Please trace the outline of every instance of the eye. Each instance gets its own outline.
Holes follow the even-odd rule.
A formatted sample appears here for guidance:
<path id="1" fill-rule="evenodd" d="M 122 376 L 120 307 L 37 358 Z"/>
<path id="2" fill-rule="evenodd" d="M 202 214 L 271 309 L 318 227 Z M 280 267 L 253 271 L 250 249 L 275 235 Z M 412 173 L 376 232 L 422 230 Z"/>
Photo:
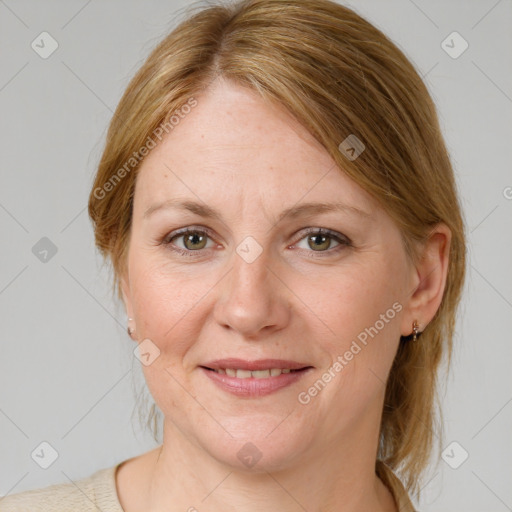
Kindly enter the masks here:
<path id="1" fill-rule="evenodd" d="M 325 253 L 331 255 L 338 252 L 347 246 L 351 246 L 351 242 L 348 238 L 341 234 L 324 228 L 308 228 L 305 233 L 306 235 L 299 239 L 299 242 L 308 245 L 301 247 L 298 243 L 294 244 L 301 250 L 303 250 L 311 257 L 323 257 Z M 170 249 L 182 255 L 194 257 L 200 255 L 202 250 L 210 249 L 216 245 L 211 239 L 211 246 L 207 245 L 209 238 L 212 239 L 212 234 L 208 229 L 201 227 L 188 227 L 170 234 L 162 241 L 163 245 L 169 246 Z M 332 244 L 333 240 L 336 244 L 333 249 Z"/>
<path id="2" fill-rule="evenodd" d="M 343 235 L 323 228 L 309 228 L 306 232 L 306 236 L 300 239 L 300 242 L 304 241 L 306 246 L 301 247 L 297 245 L 300 249 L 306 249 L 309 253 L 313 252 L 320 253 L 331 253 L 340 251 L 343 247 L 352 245 L 349 239 Z M 332 248 L 332 243 L 333 239 L 337 245 Z M 315 258 L 318 255 L 314 255 Z"/>
<path id="3" fill-rule="evenodd" d="M 207 239 L 211 236 L 208 230 L 204 228 L 195 228 L 187 228 L 177 232 L 172 233 L 163 240 L 164 245 L 169 245 L 174 250 L 184 255 L 195 256 L 191 253 L 202 251 L 200 250 L 211 248 L 211 246 L 207 247 Z M 175 240 L 181 241 L 182 245 L 175 244 Z"/>

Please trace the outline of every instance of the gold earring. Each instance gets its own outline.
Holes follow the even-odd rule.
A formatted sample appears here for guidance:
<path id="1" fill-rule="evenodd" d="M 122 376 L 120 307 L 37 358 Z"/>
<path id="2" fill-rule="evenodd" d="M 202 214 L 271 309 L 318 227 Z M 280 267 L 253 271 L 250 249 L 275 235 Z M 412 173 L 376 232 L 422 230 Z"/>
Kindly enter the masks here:
<path id="1" fill-rule="evenodd" d="M 414 342 L 417 340 L 418 336 L 419 326 L 417 321 L 415 320 L 414 319 L 413 326 L 413 336 L 412 341 Z"/>
<path id="2" fill-rule="evenodd" d="M 127 331 L 130 337 L 135 331 L 135 329 L 130 327 L 129 325 L 127 328 Z M 134 319 L 132 318 L 128 318 L 128 321 L 132 321 Z"/>

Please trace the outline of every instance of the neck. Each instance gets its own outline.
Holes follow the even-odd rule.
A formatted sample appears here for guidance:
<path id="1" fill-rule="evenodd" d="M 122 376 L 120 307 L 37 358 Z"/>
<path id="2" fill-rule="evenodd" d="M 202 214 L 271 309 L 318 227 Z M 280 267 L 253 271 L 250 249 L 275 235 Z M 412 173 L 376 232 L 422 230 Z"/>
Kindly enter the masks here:
<path id="1" fill-rule="evenodd" d="M 193 512 L 221 511 L 229 512 L 233 511 L 254 512 L 264 510 L 323 512 L 358 512 L 370 510 L 377 512 L 394 512 L 396 508 L 393 497 L 375 473 L 376 446 L 368 447 L 358 435 L 350 438 L 350 443 L 324 446 L 313 455 L 305 453 L 299 461 L 290 466 L 245 470 L 237 469 L 214 458 L 203 449 L 185 438 L 172 422 L 165 421 L 164 426 L 164 441 L 152 470 L 152 474 L 148 475 L 147 510 L 153 511 L 168 510 L 179 510 Z"/>

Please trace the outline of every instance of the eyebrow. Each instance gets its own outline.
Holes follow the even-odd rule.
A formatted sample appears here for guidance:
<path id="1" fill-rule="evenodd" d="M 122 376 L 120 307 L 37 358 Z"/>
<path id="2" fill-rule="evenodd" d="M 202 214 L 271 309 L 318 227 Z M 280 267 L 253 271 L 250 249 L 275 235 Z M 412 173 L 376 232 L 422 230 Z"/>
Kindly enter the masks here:
<path id="1" fill-rule="evenodd" d="M 281 212 L 277 219 L 276 224 L 287 218 L 291 219 L 303 216 L 338 211 L 355 214 L 359 216 L 367 219 L 371 218 L 371 214 L 365 211 L 353 206 L 340 203 L 303 203 L 289 208 Z M 201 217 L 223 221 L 222 216 L 218 211 L 204 204 L 189 200 L 170 199 L 155 204 L 146 209 L 142 218 L 147 218 L 157 211 L 165 209 L 179 209 L 189 211 Z"/>

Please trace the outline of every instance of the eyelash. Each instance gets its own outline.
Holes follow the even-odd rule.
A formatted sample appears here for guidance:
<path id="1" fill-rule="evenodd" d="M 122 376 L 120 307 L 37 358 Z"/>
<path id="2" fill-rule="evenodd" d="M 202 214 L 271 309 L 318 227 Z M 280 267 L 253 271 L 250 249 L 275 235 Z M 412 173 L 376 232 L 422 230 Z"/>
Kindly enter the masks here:
<path id="1" fill-rule="evenodd" d="M 337 253 L 345 247 L 352 247 L 352 242 L 345 236 L 325 228 L 306 228 L 303 236 L 296 241 L 293 245 L 301 241 L 309 235 L 313 234 L 318 235 L 323 235 L 335 240 L 339 245 L 334 248 L 323 251 L 304 250 L 309 253 L 308 257 L 315 258 L 322 258 Z M 197 257 L 196 253 L 200 253 L 207 249 L 202 249 L 194 251 L 178 248 L 171 241 L 188 234 L 197 233 L 206 235 L 211 239 L 213 239 L 212 233 L 209 229 L 202 227 L 201 228 L 192 226 L 172 233 L 168 235 L 162 240 L 162 244 L 169 247 L 172 251 L 187 257 Z"/>

